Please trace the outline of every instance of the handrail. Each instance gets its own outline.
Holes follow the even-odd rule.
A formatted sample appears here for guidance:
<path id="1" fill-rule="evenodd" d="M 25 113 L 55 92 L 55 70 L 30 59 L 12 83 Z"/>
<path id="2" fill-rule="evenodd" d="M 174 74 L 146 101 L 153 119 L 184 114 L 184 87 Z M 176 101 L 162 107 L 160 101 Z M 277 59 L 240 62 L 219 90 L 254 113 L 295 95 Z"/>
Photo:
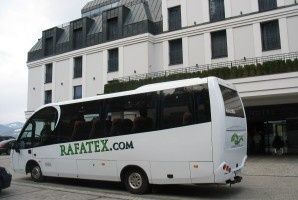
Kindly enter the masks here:
<path id="1" fill-rule="evenodd" d="M 243 59 L 239 60 L 230 61 L 214 63 L 211 64 L 199 65 L 183 68 L 174 69 L 170 70 L 159 71 L 150 73 L 140 74 L 129 76 L 122 77 L 113 79 L 115 81 L 126 82 L 140 80 L 148 78 L 154 78 L 172 75 L 174 74 L 191 73 L 200 72 L 217 68 L 234 67 L 250 65 L 255 65 L 262 64 L 265 62 L 280 60 L 283 61 L 298 59 L 298 52 L 290 52 L 292 53 L 278 54 L 260 57 L 248 58 L 244 57 Z"/>

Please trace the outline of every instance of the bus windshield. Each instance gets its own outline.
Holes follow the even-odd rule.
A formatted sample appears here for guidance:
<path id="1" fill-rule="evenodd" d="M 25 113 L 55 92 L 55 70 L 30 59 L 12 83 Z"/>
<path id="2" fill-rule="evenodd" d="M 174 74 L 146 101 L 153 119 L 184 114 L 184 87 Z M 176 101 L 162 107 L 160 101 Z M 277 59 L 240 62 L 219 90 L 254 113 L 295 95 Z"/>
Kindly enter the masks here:
<path id="1" fill-rule="evenodd" d="M 244 113 L 241 101 L 237 91 L 231 89 L 224 86 L 220 85 L 220 89 L 223 97 L 225 108 L 226 117 L 227 116 L 244 118 Z"/>

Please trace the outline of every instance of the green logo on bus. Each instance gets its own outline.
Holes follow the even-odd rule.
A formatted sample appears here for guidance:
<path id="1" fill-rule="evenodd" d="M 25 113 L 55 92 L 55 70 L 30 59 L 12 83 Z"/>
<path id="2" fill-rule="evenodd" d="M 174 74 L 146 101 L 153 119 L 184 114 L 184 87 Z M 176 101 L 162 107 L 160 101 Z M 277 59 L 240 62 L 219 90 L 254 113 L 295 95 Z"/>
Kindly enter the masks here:
<path id="1" fill-rule="evenodd" d="M 237 146 L 242 142 L 240 141 L 244 141 L 243 136 L 240 136 L 236 133 L 234 133 L 231 138 L 231 142 L 234 143 L 235 146 Z"/>

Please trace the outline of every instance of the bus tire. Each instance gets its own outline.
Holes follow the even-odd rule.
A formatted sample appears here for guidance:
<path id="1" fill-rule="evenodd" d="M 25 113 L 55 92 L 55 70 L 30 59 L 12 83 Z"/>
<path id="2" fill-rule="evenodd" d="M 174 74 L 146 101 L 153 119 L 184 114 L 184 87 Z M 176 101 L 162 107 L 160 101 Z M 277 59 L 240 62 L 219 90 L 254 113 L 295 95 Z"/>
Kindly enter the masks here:
<path id="1" fill-rule="evenodd" d="M 31 170 L 30 174 L 31 172 L 31 177 L 34 182 L 39 182 L 43 181 L 44 178 L 40 167 L 39 165 L 36 165 L 32 166 Z"/>
<path id="2" fill-rule="evenodd" d="M 132 168 L 128 170 L 127 170 L 125 174 L 124 180 L 124 184 L 126 188 L 130 193 L 135 194 L 144 194 L 148 192 L 150 188 L 150 185 L 147 176 L 143 170 L 136 168 Z"/>

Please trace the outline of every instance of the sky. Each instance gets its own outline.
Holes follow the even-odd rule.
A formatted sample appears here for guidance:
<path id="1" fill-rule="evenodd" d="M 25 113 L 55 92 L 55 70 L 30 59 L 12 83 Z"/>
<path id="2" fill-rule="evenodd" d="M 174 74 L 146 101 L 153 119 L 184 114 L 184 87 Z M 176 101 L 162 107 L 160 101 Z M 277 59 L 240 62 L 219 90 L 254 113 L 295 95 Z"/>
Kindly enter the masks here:
<path id="1" fill-rule="evenodd" d="M 18 121 L 23 122 L 25 121 L 24 111 L 26 111 L 27 105 L 27 94 L 28 72 L 26 64 L 27 54 L 41 36 L 43 31 L 58 25 L 77 19 L 81 17 L 81 9 L 89 0 L 0 0 L 0 124 L 4 124 Z"/>

